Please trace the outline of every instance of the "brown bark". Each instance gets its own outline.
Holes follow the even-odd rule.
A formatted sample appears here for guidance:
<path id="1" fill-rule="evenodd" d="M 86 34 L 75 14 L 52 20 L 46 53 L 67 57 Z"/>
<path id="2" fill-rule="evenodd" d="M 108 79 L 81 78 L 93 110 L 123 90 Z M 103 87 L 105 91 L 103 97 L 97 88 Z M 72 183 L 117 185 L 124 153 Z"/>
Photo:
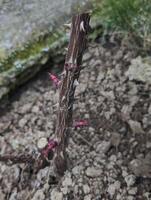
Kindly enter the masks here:
<path id="1" fill-rule="evenodd" d="M 83 13 L 85 14 L 80 14 L 72 18 L 71 33 L 70 40 L 64 66 L 64 70 L 61 84 L 60 88 L 59 101 L 59 105 L 57 119 L 57 124 L 55 134 L 57 139 L 58 145 L 55 152 L 54 159 L 55 171 L 57 175 L 62 176 L 66 170 L 67 168 L 67 159 L 66 148 L 68 144 L 69 133 L 69 129 L 72 125 L 72 116 L 73 108 L 74 96 L 76 85 L 77 82 L 80 74 L 82 62 L 82 58 L 84 51 L 86 47 L 87 38 L 87 34 L 89 30 L 89 23 L 90 17 L 88 13 Z"/>

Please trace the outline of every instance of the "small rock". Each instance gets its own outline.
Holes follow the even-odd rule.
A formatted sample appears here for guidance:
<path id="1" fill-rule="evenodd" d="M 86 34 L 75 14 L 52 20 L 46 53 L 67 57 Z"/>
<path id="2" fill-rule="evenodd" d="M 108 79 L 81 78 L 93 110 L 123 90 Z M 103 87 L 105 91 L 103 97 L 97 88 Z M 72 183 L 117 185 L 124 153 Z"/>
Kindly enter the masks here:
<path id="1" fill-rule="evenodd" d="M 92 200 L 92 196 L 89 194 L 90 195 L 86 195 L 84 198 L 84 200 Z"/>
<path id="2" fill-rule="evenodd" d="M 19 113 L 24 114 L 30 111 L 33 104 L 34 103 L 28 103 L 24 105 L 19 109 Z"/>
<path id="3" fill-rule="evenodd" d="M 72 173 L 75 175 L 80 174 L 83 169 L 84 168 L 80 165 L 81 166 L 76 166 L 72 169 Z"/>
<path id="4" fill-rule="evenodd" d="M 92 55 L 88 52 L 86 52 L 83 57 L 83 62 L 84 62 L 90 59 Z"/>
<path id="5" fill-rule="evenodd" d="M 147 141 L 146 146 L 146 148 L 151 148 L 151 142 Z"/>
<path id="6" fill-rule="evenodd" d="M 63 187 L 62 186 L 61 191 L 64 195 L 68 195 L 66 194 L 69 192 L 68 187 Z"/>
<path id="7" fill-rule="evenodd" d="M 96 148 L 96 151 L 100 153 L 100 154 L 104 154 L 108 152 L 108 151 L 111 146 L 111 142 L 109 141 L 102 141 L 102 143 L 98 144 Z"/>
<path id="8" fill-rule="evenodd" d="M 96 178 L 94 177 L 98 177 L 102 175 L 102 169 L 97 169 L 93 167 L 88 167 L 86 171 L 86 175 L 89 177 Z"/>
<path id="9" fill-rule="evenodd" d="M 146 192 L 142 195 L 147 199 L 145 200 L 150 200 L 151 194 L 150 192 Z"/>
<path id="10" fill-rule="evenodd" d="M 141 134 L 145 133 L 144 132 L 141 126 L 140 122 L 131 120 L 128 121 L 128 122 L 130 126 L 130 127 L 132 130 L 134 134 L 140 133 Z"/>
<path id="11" fill-rule="evenodd" d="M 138 57 L 134 59 L 132 59 L 131 64 L 129 67 L 128 72 L 127 70 L 126 75 L 129 79 L 130 80 L 136 80 L 141 81 L 146 83 L 151 84 L 151 69 L 150 65 L 151 61 L 150 62 L 150 57 L 143 58 L 139 56 L 140 57 Z"/>
<path id="12" fill-rule="evenodd" d="M 64 182 L 63 180 L 62 185 L 67 187 L 68 186 L 72 186 L 72 181 L 71 177 L 65 177 Z"/>
<path id="13" fill-rule="evenodd" d="M 123 51 L 122 50 L 118 50 L 116 54 L 115 55 L 114 59 L 118 61 L 121 59 L 122 59 L 123 55 Z"/>
<path id="14" fill-rule="evenodd" d="M 37 115 L 39 111 L 39 107 L 35 105 L 34 107 L 33 105 L 32 111 L 33 113 L 37 113 Z"/>
<path id="15" fill-rule="evenodd" d="M 110 161 L 112 162 L 116 162 L 117 160 L 117 156 L 113 155 L 112 154 L 109 158 Z"/>
<path id="16" fill-rule="evenodd" d="M 53 189 L 51 193 L 51 200 L 63 200 L 63 194 L 55 189 Z"/>
<path id="17" fill-rule="evenodd" d="M 137 159 L 135 159 L 131 161 L 129 167 L 136 176 L 140 176 L 141 174 L 141 167 L 142 163 L 141 160 Z"/>
<path id="18" fill-rule="evenodd" d="M 121 139 L 121 135 L 117 133 L 113 132 L 115 133 L 112 133 L 111 140 L 110 141 L 112 146 L 116 148 L 117 149 L 120 143 Z"/>
<path id="19" fill-rule="evenodd" d="M 37 190 L 32 199 L 33 200 L 45 200 L 45 196 L 43 190 Z"/>
<path id="20" fill-rule="evenodd" d="M 151 155 L 148 153 L 145 158 L 135 159 L 130 162 L 129 167 L 136 176 L 146 177 L 151 178 Z"/>
<path id="21" fill-rule="evenodd" d="M 83 190 L 85 194 L 91 193 L 90 192 L 90 187 L 87 185 L 83 185 Z"/>
<path id="22" fill-rule="evenodd" d="M 136 195 L 137 191 L 137 188 L 135 187 L 131 189 L 127 192 L 131 195 Z"/>
<path id="23" fill-rule="evenodd" d="M 127 200 L 134 200 L 134 196 L 127 196 Z"/>
<path id="24" fill-rule="evenodd" d="M 27 119 L 23 118 L 21 120 L 20 119 L 18 124 L 20 128 L 22 128 L 26 125 L 27 121 Z"/>
<path id="25" fill-rule="evenodd" d="M 124 178 L 127 185 L 129 187 L 133 186 L 135 183 L 136 177 L 133 175 L 129 175 Z"/>
<path id="26" fill-rule="evenodd" d="M 113 184 L 109 185 L 108 190 L 107 190 L 111 197 L 112 198 L 117 190 L 118 192 L 121 186 L 121 183 L 118 181 L 115 182 Z"/>
<path id="27" fill-rule="evenodd" d="M 40 182 L 44 180 L 44 183 L 48 175 L 50 168 L 51 167 L 46 167 L 43 169 L 39 170 L 38 174 L 37 175 L 37 180 L 41 181 Z"/>
<path id="28" fill-rule="evenodd" d="M 123 178 L 124 177 L 128 176 L 128 175 L 127 171 L 123 170 L 122 173 Z"/>

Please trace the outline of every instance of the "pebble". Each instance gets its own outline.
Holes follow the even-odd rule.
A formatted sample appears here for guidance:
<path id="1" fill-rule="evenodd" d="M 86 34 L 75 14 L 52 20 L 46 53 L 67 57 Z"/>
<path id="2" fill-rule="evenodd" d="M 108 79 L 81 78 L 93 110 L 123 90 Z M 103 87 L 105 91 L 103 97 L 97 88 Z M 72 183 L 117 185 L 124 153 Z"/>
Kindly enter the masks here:
<path id="1" fill-rule="evenodd" d="M 32 199 L 30 200 L 45 200 L 45 196 L 43 190 L 37 190 Z"/>
<path id="2" fill-rule="evenodd" d="M 124 179 L 128 187 L 130 187 L 134 185 L 136 180 L 136 177 L 133 175 L 129 175 L 124 178 Z"/>
<path id="3" fill-rule="evenodd" d="M 83 190 L 85 194 L 86 194 L 90 193 L 90 187 L 86 184 L 84 185 L 83 186 Z"/>
<path id="4" fill-rule="evenodd" d="M 84 198 L 84 200 L 92 200 L 92 196 L 89 194 L 90 195 L 86 195 Z"/>
<path id="5" fill-rule="evenodd" d="M 20 128 L 22 128 L 26 125 L 27 121 L 27 119 L 23 118 L 21 119 L 20 119 L 18 124 Z"/>
<path id="6" fill-rule="evenodd" d="M 20 108 L 19 113 L 24 114 L 30 111 L 32 107 L 33 103 L 28 103 L 24 105 Z"/>
<path id="7" fill-rule="evenodd" d="M 113 184 L 109 185 L 107 192 L 108 192 L 111 198 L 112 198 L 117 190 L 118 192 L 121 186 L 121 183 L 118 181 L 114 182 Z"/>
<path id="8" fill-rule="evenodd" d="M 72 173 L 75 175 L 76 175 L 80 174 L 83 169 L 83 166 L 81 164 L 80 166 L 76 166 L 72 169 Z"/>
<path id="9" fill-rule="evenodd" d="M 32 111 L 33 113 L 37 113 L 37 115 L 39 111 L 39 107 L 37 106 L 33 106 Z"/>
<path id="10" fill-rule="evenodd" d="M 62 192 L 57 191 L 57 189 L 53 189 L 51 193 L 51 200 L 63 200 L 63 196 Z"/>
<path id="11" fill-rule="evenodd" d="M 65 177 L 64 181 L 62 183 L 63 186 L 67 187 L 68 186 L 72 186 L 72 181 L 71 177 Z"/>
<path id="12" fill-rule="evenodd" d="M 102 169 L 97 169 L 93 167 L 88 167 L 86 170 L 86 175 L 89 177 L 95 178 L 101 176 L 102 174 Z"/>
<path id="13" fill-rule="evenodd" d="M 129 190 L 128 189 L 128 194 L 132 195 L 136 195 L 137 191 L 137 188 L 135 187 L 133 188 Z"/>
<path id="14" fill-rule="evenodd" d="M 97 145 L 96 150 L 98 152 L 101 154 L 105 154 L 109 149 L 111 145 L 111 142 L 109 141 L 102 141 L 101 143 Z"/>
<path id="15" fill-rule="evenodd" d="M 140 122 L 131 120 L 128 121 L 128 122 L 130 126 L 130 128 L 131 128 L 133 133 L 136 134 L 143 134 L 144 132 L 141 126 Z"/>

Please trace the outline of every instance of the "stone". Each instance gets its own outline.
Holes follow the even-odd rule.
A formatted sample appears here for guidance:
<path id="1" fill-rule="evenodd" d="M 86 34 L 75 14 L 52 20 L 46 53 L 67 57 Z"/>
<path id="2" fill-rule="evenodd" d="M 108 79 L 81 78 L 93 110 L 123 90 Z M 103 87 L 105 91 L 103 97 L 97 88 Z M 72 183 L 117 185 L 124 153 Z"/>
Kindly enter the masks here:
<path id="1" fill-rule="evenodd" d="M 39 191 L 38 189 L 31 200 L 45 200 L 45 198 L 44 191 L 39 189 Z"/>
<path id="2" fill-rule="evenodd" d="M 151 156 L 149 152 L 145 157 L 146 158 L 141 158 L 132 160 L 129 165 L 129 167 L 136 176 L 141 177 L 146 177 L 151 178 Z"/>
<path id="3" fill-rule="evenodd" d="M 96 150 L 98 153 L 103 154 L 107 153 L 109 149 L 111 146 L 111 142 L 109 141 L 102 141 L 101 143 L 97 145 Z"/>
<path id="4" fill-rule="evenodd" d="M 72 186 L 72 181 L 71 177 L 65 177 L 64 182 L 63 180 L 62 185 L 67 187 L 68 186 Z"/>
<path id="5" fill-rule="evenodd" d="M 84 200 L 92 200 L 92 196 L 89 194 L 90 195 L 86 195 L 84 198 Z"/>
<path id="6" fill-rule="evenodd" d="M 84 185 L 83 186 L 83 190 L 85 194 L 86 194 L 90 193 L 90 187 L 86 184 Z"/>
<path id="7" fill-rule="evenodd" d="M 90 177 L 94 178 L 98 177 L 102 175 L 102 169 L 97 169 L 93 167 L 89 167 L 85 170 L 87 171 L 85 172 L 88 177 Z"/>
<path id="8" fill-rule="evenodd" d="M 132 120 L 129 120 L 128 123 L 131 129 L 134 134 L 143 134 L 144 132 L 141 126 L 140 122 Z"/>
<path id="9" fill-rule="evenodd" d="M 128 175 L 124 178 L 127 185 L 129 187 L 133 186 L 135 184 L 136 178 L 134 175 L 130 174 L 131 175 Z"/>
<path id="10" fill-rule="evenodd" d="M 39 107 L 35 105 L 32 109 L 33 114 L 34 113 L 37 113 L 37 115 L 39 111 Z"/>
<path id="11" fill-rule="evenodd" d="M 114 182 L 113 184 L 109 185 L 107 192 L 108 192 L 111 198 L 112 198 L 117 190 L 118 192 L 121 186 L 121 183 L 118 181 Z"/>
<path id="12" fill-rule="evenodd" d="M 64 195 L 68 195 L 67 194 L 69 191 L 68 187 L 63 187 L 62 186 L 61 191 Z"/>
<path id="13" fill-rule="evenodd" d="M 127 200 L 134 200 L 134 196 L 127 196 Z"/>
<path id="14" fill-rule="evenodd" d="M 22 128 L 26 125 L 27 121 L 27 119 L 23 118 L 21 119 L 20 119 L 18 124 L 20 128 Z"/>
<path id="15" fill-rule="evenodd" d="M 135 187 L 131 188 L 129 191 L 128 189 L 128 194 L 132 195 L 136 195 L 137 191 L 137 187 Z"/>
<path id="16" fill-rule="evenodd" d="M 109 158 L 110 161 L 114 163 L 117 161 L 117 156 L 115 155 L 111 155 Z"/>
<path id="17" fill-rule="evenodd" d="M 79 165 L 81 166 L 76 166 L 72 169 L 72 173 L 75 175 L 76 175 L 80 174 L 83 169 L 83 166 Z"/>
<path id="18" fill-rule="evenodd" d="M 42 182 L 45 182 L 47 177 L 48 177 L 48 175 L 50 172 L 50 167 L 46 167 L 43 169 L 39 170 L 39 172 L 37 174 L 37 180 L 40 181 L 45 180 Z"/>
<path id="19" fill-rule="evenodd" d="M 110 143 L 111 141 L 111 145 L 117 149 L 120 143 L 121 139 L 121 135 L 119 133 L 113 132 L 111 136 Z"/>
<path id="20" fill-rule="evenodd" d="M 118 61 L 121 59 L 122 59 L 123 55 L 123 51 L 121 49 L 119 50 L 118 51 L 115 55 L 115 60 Z"/>
<path id="21" fill-rule="evenodd" d="M 146 146 L 146 148 L 151 148 L 151 142 L 147 141 Z"/>
<path id="22" fill-rule="evenodd" d="M 129 67 L 128 72 L 127 70 L 126 75 L 129 79 L 130 80 L 134 80 L 141 81 L 145 83 L 151 84 L 151 61 L 150 57 L 143 58 L 139 56 L 140 57 L 138 57 L 134 59 L 132 59 L 131 64 Z"/>
<path id="23" fill-rule="evenodd" d="M 63 200 L 63 195 L 61 191 L 60 193 L 57 189 L 53 189 L 51 193 L 51 200 Z"/>
<path id="24" fill-rule="evenodd" d="M 42 137 L 38 140 L 37 145 L 38 149 L 43 149 L 45 147 L 47 147 L 45 146 L 49 143 L 48 142 L 47 138 L 43 137 Z"/>
<path id="25" fill-rule="evenodd" d="M 18 112 L 22 114 L 24 114 L 30 111 L 33 104 L 34 103 L 28 103 L 24 105 L 19 109 L 19 111 Z"/>

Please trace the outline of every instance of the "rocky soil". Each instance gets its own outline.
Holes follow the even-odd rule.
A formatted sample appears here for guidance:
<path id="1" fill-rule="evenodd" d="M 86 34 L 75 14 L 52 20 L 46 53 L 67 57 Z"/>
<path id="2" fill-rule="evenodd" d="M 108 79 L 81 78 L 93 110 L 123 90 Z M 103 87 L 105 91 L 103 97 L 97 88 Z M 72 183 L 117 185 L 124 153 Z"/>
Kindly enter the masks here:
<path id="1" fill-rule="evenodd" d="M 64 176 L 57 183 L 53 176 L 52 163 L 47 167 L 41 170 L 36 174 L 32 174 L 23 164 L 7 165 L 0 163 L 0 199 L 19 200 L 69 200 L 73 199 L 78 200 L 147 200 L 151 199 L 151 92 L 151 85 L 144 81 L 137 80 L 130 80 L 127 73 L 132 59 L 138 56 L 135 50 L 129 48 L 122 43 L 112 42 L 102 44 L 100 41 L 96 44 L 91 44 L 84 57 L 84 64 L 85 68 L 81 73 L 79 83 L 76 92 L 76 99 L 74 107 L 74 119 L 87 119 L 89 122 L 89 126 L 81 129 L 71 130 L 69 145 L 68 150 L 70 167 Z M 56 121 L 56 105 L 58 98 L 58 93 L 53 87 L 46 72 L 50 69 L 42 72 L 33 80 L 18 90 L 17 94 L 14 94 L 7 106 L 1 106 L 0 137 L 0 153 L 3 154 L 9 152 L 29 152 L 33 153 L 37 152 L 37 140 L 41 137 L 47 137 L 50 135 L 54 138 L 54 133 Z M 59 66 L 54 66 L 54 70 L 61 67 Z"/>

